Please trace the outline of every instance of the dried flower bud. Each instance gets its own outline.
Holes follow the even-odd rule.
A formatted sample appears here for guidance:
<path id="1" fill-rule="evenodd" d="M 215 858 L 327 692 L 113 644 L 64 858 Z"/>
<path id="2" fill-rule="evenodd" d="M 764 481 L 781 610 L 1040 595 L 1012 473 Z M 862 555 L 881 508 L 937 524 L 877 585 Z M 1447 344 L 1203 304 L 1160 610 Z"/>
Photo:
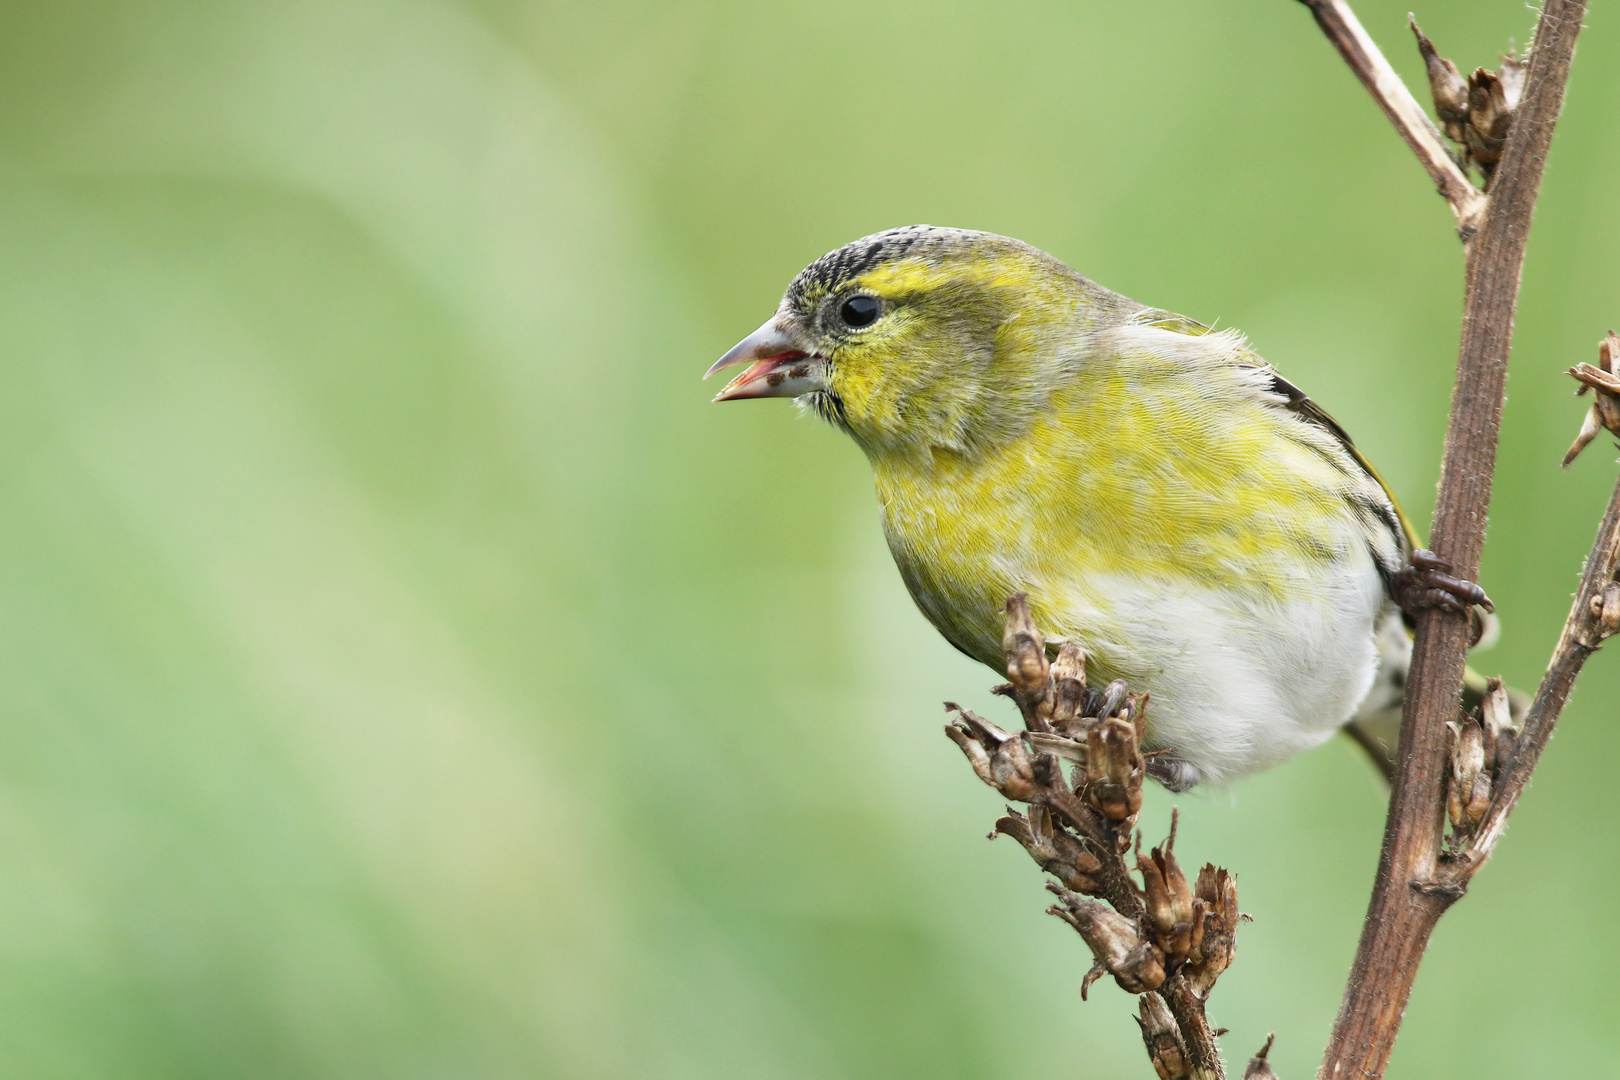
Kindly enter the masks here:
<path id="1" fill-rule="evenodd" d="M 1511 695 L 1500 678 L 1487 679 L 1486 693 L 1481 703 L 1481 716 L 1494 747 L 1490 768 L 1496 773 L 1510 760 L 1517 731 L 1513 724 L 1514 708 Z"/>
<path id="2" fill-rule="evenodd" d="M 1076 765 L 1083 765 L 1086 760 L 1086 743 L 1066 735 L 1031 732 L 1027 736 L 1029 742 L 1036 751 L 1054 756 L 1060 760 Z M 1068 727 L 1072 730 L 1075 725 L 1071 724 Z"/>
<path id="3" fill-rule="evenodd" d="M 1600 633 L 1604 638 L 1620 632 L 1620 583 L 1611 582 L 1606 584 L 1602 592 L 1592 598 L 1591 605 L 1592 615 L 1598 619 Z"/>
<path id="4" fill-rule="evenodd" d="M 1589 390 L 1594 391 L 1594 400 L 1583 421 L 1582 429 L 1563 460 L 1565 467 L 1604 429 L 1620 435 L 1620 336 L 1612 330 L 1599 344 L 1599 361 L 1597 366 L 1581 363 L 1567 372 L 1581 384 L 1576 395 L 1585 395 Z"/>
<path id="5" fill-rule="evenodd" d="M 1502 159 L 1502 147 L 1508 139 L 1508 130 L 1513 124 L 1513 107 L 1508 103 L 1507 88 L 1495 71 L 1478 68 L 1468 79 L 1468 125 L 1464 131 L 1469 157 L 1473 157 L 1486 177 L 1487 188 L 1498 161 Z"/>
<path id="6" fill-rule="evenodd" d="M 1487 741 L 1494 743 L 1489 731 L 1479 717 L 1469 717 L 1461 723 L 1447 722 L 1452 735 L 1452 750 L 1447 786 L 1447 810 L 1455 831 L 1460 834 L 1472 834 L 1489 808 L 1492 795 L 1491 754 L 1487 753 Z"/>
<path id="7" fill-rule="evenodd" d="M 1184 1080 L 1191 1075 L 1185 1047 L 1179 1028 L 1164 1001 L 1158 994 L 1150 992 L 1140 996 L 1137 1021 L 1149 1056 L 1160 1080 Z"/>
<path id="8" fill-rule="evenodd" d="M 1049 681 L 1044 639 L 1037 628 L 1028 607 L 1027 594 L 1019 592 L 1008 600 L 1005 607 L 1006 616 L 1003 645 L 1007 663 L 1007 675 L 1027 719 L 1034 706 L 1043 701 L 1047 693 Z"/>
<path id="9" fill-rule="evenodd" d="M 1207 998 L 1216 981 L 1235 958 L 1235 938 L 1238 924 L 1243 917 L 1238 910 L 1235 881 L 1229 872 L 1207 863 L 1200 872 L 1194 889 L 1196 911 L 1202 925 L 1202 932 L 1187 962 L 1187 969 L 1194 992 L 1201 998 Z"/>
<path id="10" fill-rule="evenodd" d="M 1518 730 L 1513 723 L 1513 716 L 1524 713 L 1523 695 L 1502 685 L 1500 678 L 1489 678 L 1486 682 L 1486 695 L 1479 705 L 1479 715 L 1485 723 L 1492 750 L 1490 757 L 1490 777 L 1501 777 L 1503 767 L 1513 760 L 1513 752 L 1518 744 Z"/>
<path id="11" fill-rule="evenodd" d="M 1146 726 L 1147 706 L 1150 696 L 1148 692 L 1143 692 L 1138 694 L 1131 694 L 1127 696 L 1126 703 L 1121 715 L 1132 723 L 1135 729 L 1138 745 L 1146 738 Z"/>
<path id="12" fill-rule="evenodd" d="M 1269 1065 L 1268 1056 L 1276 1035 L 1269 1033 L 1265 1044 L 1257 1054 L 1251 1058 L 1243 1074 L 1243 1080 L 1276 1080 L 1276 1075 Z"/>
<path id="13" fill-rule="evenodd" d="M 1087 898 L 1050 883 L 1047 887 L 1062 900 L 1062 905 L 1052 905 L 1047 911 L 1063 919 L 1076 929 L 1092 950 L 1096 963 L 1082 984 L 1082 997 L 1086 994 L 1091 983 L 1104 972 L 1112 974 L 1121 988 L 1132 994 L 1140 994 L 1161 987 L 1166 977 L 1163 955 L 1153 944 L 1142 940 L 1131 921 L 1100 901 Z"/>
<path id="14" fill-rule="evenodd" d="M 945 727 L 946 733 L 960 748 L 982 780 L 1015 801 L 1027 801 L 1038 796 L 1043 785 L 1037 777 L 1035 766 L 1021 740 L 968 710 L 947 702 L 947 709 L 956 713 L 961 719 Z"/>
<path id="15" fill-rule="evenodd" d="M 1503 56 L 1501 64 L 1496 73 L 1501 84 L 1504 98 L 1507 108 L 1510 112 L 1515 111 L 1522 98 L 1528 75 L 1529 60 L 1528 51 L 1523 58 L 1512 53 Z"/>
<path id="16" fill-rule="evenodd" d="M 1430 40 L 1422 33 L 1413 17 L 1409 16 L 1409 24 L 1417 40 L 1418 48 L 1426 66 L 1432 97 L 1445 134 L 1457 144 L 1465 143 L 1465 127 L 1468 116 L 1468 85 L 1452 62 L 1439 56 Z"/>
<path id="17" fill-rule="evenodd" d="M 1009 816 L 999 819 L 996 824 L 997 832 L 1011 836 L 1022 845 L 1041 868 L 1055 877 L 1068 889 L 1081 893 L 1097 893 L 1098 885 L 1094 875 L 1102 869 L 1101 860 L 1074 836 L 1054 823 L 1048 810 L 1042 806 L 1032 806 L 1028 818 L 1009 810 Z"/>
<path id="18" fill-rule="evenodd" d="M 1051 710 L 1050 721 L 1054 728 L 1061 731 L 1068 724 L 1079 718 L 1085 694 L 1085 653 L 1074 642 L 1063 642 L 1055 661 L 1050 666 L 1050 690 L 1047 698 Z"/>
<path id="19" fill-rule="evenodd" d="M 1102 700 L 1098 703 L 1095 715 L 1100 718 L 1112 717 L 1117 714 L 1129 697 L 1127 683 L 1121 679 L 1115 679 L 1104 688 Z"/>
<path id="20" fill-rule="evenodd" d="M 1203 921 L 1195 911 L 1193 891 L 1173 854 L 1177 815 L 1173 810 L 1170 834 L 1164 845 L 1152 849 L 1149 857 L 1138 856 L 1138 868 L 1144 881 L 1144 901 L 1148 920 L 1156 935 L 1157 941 L 1172 966 L 1184 961 L 1202 938 Z"/>
<path id="21" fill-rule="evenodd" d="M 1140 809 L 1143 798 L 1141 788 L 1145 764 L 1140 751 L 1136 726 L 1127 721 L 1110 717 L 1094 724 L 1087 733 L 1084 795 L 1090 805 L 1110 821 L 1117 824 L 1133 819 Z"/>

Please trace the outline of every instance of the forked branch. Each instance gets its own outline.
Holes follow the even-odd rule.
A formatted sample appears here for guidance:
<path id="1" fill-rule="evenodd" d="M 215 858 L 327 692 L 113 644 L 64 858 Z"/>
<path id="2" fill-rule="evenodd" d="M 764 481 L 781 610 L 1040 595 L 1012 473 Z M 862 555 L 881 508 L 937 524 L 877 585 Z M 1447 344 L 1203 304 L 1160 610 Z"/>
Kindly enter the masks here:
<path id="1" fill-rule="evenodd" d="M 1445 844 L 1448 772 L 1476 784 L 1481 770 L 1454 768 L 1454 752 L 1483 750 L 1486 735 L 1453 731 L 1469 636 L 1466 617 L 1433 609 L 1419 614 L 1382 856 L 1367 917 L 1320 1077 L 1380 1077 L 1387 1065 L 1417 969 L 1433 928 L 1494 844 L 1579 670 L 1585 622 L 1567 630 L 1514 753 L 1490 771 L 1481 805 L 1475 790 L 1457 794 L 1467 835 Z M 1492 100 L 1488 135 L 1505 134 L 1498 159 L 1489 162 L 1490 196 L 1455 187 L 1463 169 L 1445 153 L 1456 173 L 1436 158 L 1438 130 L 1412 116 L 1416 105 L 1342 0 L 1302 0 L 1451 200 L 1468 252 L 1465 302 L 1458 366 L 1430 546 L 1465 579 L 1477 576 L 1494 471 L 1509 349 L 1528 230 L 1585 6 L 1584 0 L 1547 0 L 1541 11 L 1519 102 L 1504 113 Z M 1588 578 L 1603 575 L 1608 556 L 1596 551 L 1588 564 Z M 1588 615 L 1572 614 L 1572 620 L 1590 619 L 1591 599 L 1582 587 Z M 1599 545 L 1616 515 L 1612 506 Z"/>
<path id="2" fill-rule="evenodd" d="M 1487 201 L 1446 146 L 1441 133 L 1377 47 L 1344 0 L 1301 0 L 1312 12 L 1323 31 L 1423 165 L 1457 219 L 1459 235 L 1467 242 L 1476 232 Z"/>

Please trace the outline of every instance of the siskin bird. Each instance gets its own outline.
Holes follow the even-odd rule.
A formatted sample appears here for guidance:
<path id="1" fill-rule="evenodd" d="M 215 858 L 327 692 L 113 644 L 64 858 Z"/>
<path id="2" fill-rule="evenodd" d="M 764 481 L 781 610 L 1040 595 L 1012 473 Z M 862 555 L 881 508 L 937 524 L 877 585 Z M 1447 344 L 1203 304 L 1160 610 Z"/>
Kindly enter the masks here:
<path id="1" fill-rule="evenodd" d="M 774 315 L 709 369 L 749 364 L 714 400 L 791 397 L 854 439 L 872 464 L 885 535 L 906 586 L 923 614 L 957 650 L 994 668 L 1003 667 L 1001 606 L 1020 591 L 1051 642 L 1074 641 L 1086 652 L 1089 671 L 1152 693 L 1148 738 L 1155 776 L 1174 790 L 1241 777 L 1319 744 L 1345 724 L 1396 708 L 1410 647 L 1401 614 L 1417 606 L 1491 607 L 1483 592 L 1422 550 L 1384 483 L 1336 422 L 1250 350 L 1243 338 L 1110 292 L 1026 243 L 983 232 L 914 225 L 868 236 L 817 259 L 794 279 Z"/>

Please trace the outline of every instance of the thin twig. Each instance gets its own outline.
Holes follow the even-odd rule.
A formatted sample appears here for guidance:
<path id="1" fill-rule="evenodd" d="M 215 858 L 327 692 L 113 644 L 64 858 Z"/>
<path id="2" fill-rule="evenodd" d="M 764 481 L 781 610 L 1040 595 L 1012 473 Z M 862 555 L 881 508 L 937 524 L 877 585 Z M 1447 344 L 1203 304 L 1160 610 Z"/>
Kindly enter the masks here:
<path id="1" fill-rule="evenodd" d="M 1301 0 L 1312 12 L 1319 26 L 1413 151 L 1456 216 L 1459 234 L 1466 243 L 1476 234 L 1486 203 L 1486 197 L 1477 189 L 1445 145 L 1441 133 L 1377 47 L 1344 0 Z"/>
<path id="2" fill-rule="evenodd" d="M 1446 879 L 1465 885 L 1489 858 L 1550 737 L 1575 680 L 1587 658 L 1597 650 L 1602 640 L 1620 629 L 1620 612 L 1616 606 L 1616 576 L 1620 569 L 1620 482 L 1617 485 L 1584 568 L 1583 578 L 1547 670 L 1522 723 L 1513 754 L 1497 776 L 1493 801 L 1467 849 L 1447 868 Z"/>
<path id="3" fill-rule="evenodd" d="M 1456 716 L 1469 634 L 1469 619 L 1451 612 L 1429 609 L 1418 616 L 1394 781 L 1381 860 L 1368 913 L 1343 1000 L 1319 1075 L 1324 1078 L 1377 1077 L 1384 1073 L 1423 952 L 1437 920 L 1461 894 L 1461 884 L 1440 874 L 1445 816 L 1445 777 L 1450 749 L 1446 723 Z M 1431 546 L 1463 578 L 1477 576 L 1495 463 L 1511 334 L 1528 229 L 1585 5 L 1583 0 L 1547 0 L 1539 19 L 1526 83 L 1468 259 L 1463 329 Z M 1356 26 L 1343 3 L 1310 2 L 1324 29 L 1359 73 L 1360 67 L 1327 15 L 1338 15 L 1346 28 Z M 1410 129 L 1392 114 L 1416 150 Z M 1516 761 L 1511 774 L 1523 778 Z"/>

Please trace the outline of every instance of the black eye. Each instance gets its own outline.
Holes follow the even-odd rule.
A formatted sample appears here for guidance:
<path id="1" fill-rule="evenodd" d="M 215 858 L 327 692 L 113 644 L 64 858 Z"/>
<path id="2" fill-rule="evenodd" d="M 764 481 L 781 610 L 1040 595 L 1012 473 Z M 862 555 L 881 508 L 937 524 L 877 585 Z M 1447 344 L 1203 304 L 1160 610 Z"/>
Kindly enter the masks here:
<path id="1" fill-rule="evenodd" d="M 880 311 L 880 305 L 877 299 L 868 295 L 861 294 L 848 298 L 839 308 L 839 316 L 849 327 L 858 328 L 868 326 L 876 320 Z"/>

